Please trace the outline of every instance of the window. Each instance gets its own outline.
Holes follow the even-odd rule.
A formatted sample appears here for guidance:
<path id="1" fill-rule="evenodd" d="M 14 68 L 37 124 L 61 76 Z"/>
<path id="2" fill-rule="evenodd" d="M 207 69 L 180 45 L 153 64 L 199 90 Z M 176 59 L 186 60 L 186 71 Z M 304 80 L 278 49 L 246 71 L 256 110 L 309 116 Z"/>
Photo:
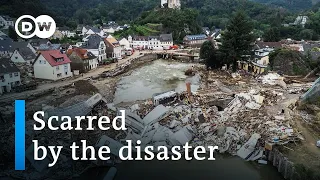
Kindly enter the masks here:
<path id="1" fill-rule="evenodd" d="M 13 77 L 14 76 L 10 73 L 9 75 L 11 79 Z"/>
<path id="2" fill-rule="evenodd" d="M 59 70 L 59 66 L 56 66 L 56 70 Z"/>
<path id="3" fill-rule="evenodd" d="M 0 80 L 3 82 L 5 82 L 4 76 L 0 76 Z"/>
<path id="4" fill-rule="evenodd" d="M 46 61 L 44 61 L 44 64 L 46 64 Z"/>
<path id="5" fill-rule="evenodd" d="M 42 64 L 42 60 L 39 60 L 39 64 Z"/>
<path id="6" fill-rule="evenodd" d="M 60 62 L 64 61 L 64 60 L 63 56 L 62 58 L 56 58 L 55 60 L 56 62 Z"/>
<path id="7" fill-rule="evenodd" d="M 15 59 L 18 59 L 18 57 L 15 57 Z"/>
<path id="8" fill-rule="evenodd" d="M 60 73 L 58 75 L 57 73 L 57 78 L 59 78 L 63 75 Z"/>
<path id="9" fill-rule="evenodd" d="M 15 77 L 19 76 L 19 74 L 20 73 L 16 72 L 14 74 Z"/>
<path id="10" fill-rule="evenodd" d="M 65 72 L 65 75 L 68 75 L 68 72 Z"/>

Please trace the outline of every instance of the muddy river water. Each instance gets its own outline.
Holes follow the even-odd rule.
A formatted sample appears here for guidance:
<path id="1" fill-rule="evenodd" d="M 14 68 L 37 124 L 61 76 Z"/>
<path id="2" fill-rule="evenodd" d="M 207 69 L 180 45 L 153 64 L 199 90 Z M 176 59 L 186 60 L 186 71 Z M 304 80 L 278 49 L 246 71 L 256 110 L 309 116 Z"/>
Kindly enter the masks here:
<path id="1" fill-rule="evenodd" d="M 167 91 L 172 90 L 176 90 L 177 92 L 186 91 L 186 82 L 191 82 L 191 90 L 196 91 L 199 86 L 199 82 L 200 78 L 198 75 L 191 77 L 187 77 L 184 73 L 186 69 L 192 68 L 193 64 L 189 64 L 169 62 L 164 60 L 156 60 L 150 64 L 137 69 L 132 72 L 130 76 L 126 76 L 121 79 L 117 84 L 117 88 L 115 92 L 115 96 L 114 101 L 115 104 L 122 102 L 130 102 L 138 100 L 144 100 L 152 97 L 153 94 Z"/>
<path id="2" fill-rule="evenodd" d="M 178 161 L 169 161 L 161 162 L 156 160 L 152 161 L 137 161 L 123 162 L 117 166 L 118 171 L 116 180 L 136 179 L 205 179 L 236 179 L 257 180 L 261 179 L 266 180 L 277 180 L 283 179 L 282 177 L 272 165 L 261 165 L 254 162 L 247 162 L 237 157 L 219 155 L 216 161 L 186 161 L 182 160 Z M 123 77 L 118 83 L 115 94 L 114 103 L 127 102 L 151 98 L 154 93 L 158 93 L 174 89 L 177 91 L 184 91 L 186 88 L 186 82 L 191 82 L 193 92 L 199 87 L 199 77 L 197 76 L 190 78 L 184 75 L 185 70 L 192 67 L 192 64 L 187 64 L 174 62 L 170 62 L 163 60 L 157 60 L 146 66 L 134 70 L 130 76 Z"/>

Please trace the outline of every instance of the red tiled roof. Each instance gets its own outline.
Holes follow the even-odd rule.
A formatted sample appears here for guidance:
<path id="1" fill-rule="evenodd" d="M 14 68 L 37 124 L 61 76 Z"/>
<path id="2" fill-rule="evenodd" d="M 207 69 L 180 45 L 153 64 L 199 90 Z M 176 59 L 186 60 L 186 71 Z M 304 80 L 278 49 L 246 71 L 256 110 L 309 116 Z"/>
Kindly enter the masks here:
<path id="1" fill-rule="evenodd" d="M 81 58 L 83 60 L 90 58 L 88 56 L 88 51 L 85 49 L 77 48 L 73 48 L 75 49 L 68 49 L 66 54 L 69 56 L 74 52 L 75 52 L 77 56 Z"/>
<path id="2" fill-rule="evenodd" d="M 71 63 L 71 61 L 67 56 L 66 54 L 62 54 L 59 50 L 51 50 L 49 51 L 40 51 L 40 54 L 48 61 L 51 66 L 56 66 L 64 64 Z M 63 61 L 59 62 L 56 61 L 55 58 L 63 58 Z"/>

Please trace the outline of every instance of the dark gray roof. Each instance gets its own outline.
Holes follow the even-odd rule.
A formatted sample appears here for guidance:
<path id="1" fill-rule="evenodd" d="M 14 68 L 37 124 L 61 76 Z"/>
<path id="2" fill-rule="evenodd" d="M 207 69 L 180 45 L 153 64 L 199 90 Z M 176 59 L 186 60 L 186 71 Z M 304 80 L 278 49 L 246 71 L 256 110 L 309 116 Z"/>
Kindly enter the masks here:
<path id="1" fill-rule="evenodd" d="M 100 33 L 101 31 L 102 30 L 96 27 L 91 27 L 90 29 L 95 33 Z"/>
<path id="2" fill-rule="evenodd" d="M 10 38 L 6 36 L 1 36 L 0 39 L 0 51 L 10 51 L 12 44 L 13 40 Z"/>
<path id="3" fill-rule="evenodd" d="M 134 35 L 133 40 L 138 41 L 147 41 L 148 39 L 148 37 L 146 36 L 135 36 Z"/>
<path id="4" fill-rule="evenodd" d="M 25 60 L 34 60 L 36 57 L 36 55 L 32 52 L 30 48 L 26 47 L 21 48 L 17 49 L 17 50 L 20 54 Z"/>
<path id="5" fill-rule="evenodd" d="M 161 34 L 160 37 L 160 41 L 165 42 L 169 42 L 173 41 L 173 39 L 172 34 Z"/>
<path id="6" fill-rule="evenodd" d="M 47 42 L 51 42 L 47 39 L 42 39 L 38 38 L 36 39 L 30 39 L 29 42 L 32 46 L 40 46 L 42 44 L 46 44 Z"/>
<path id="7" fill-rule="evenodd" d="M 11 45 L 10 53 L 11 52 L 13 52 L 17 49 L 27 48 L 27 47 L 29 43 L 24 41 L 20 42 L 15 42 L 14 40 Z"/>
<path id="8" fill-rule="evenodd" d="M 5 15 L 0 15 L 1 17 L 7 21 L 13 21 L 13 18 L 9 17 L 11 16 Z"/>
<path id="9" fill-rule="evenodd" d="M 101 41 L 103 41 L 103 39 L 98 35 L 95 34 L 90 36 L 89 35 L 88 40 L 82 47 L 86 49 L 98 49 Z"/>
<path id="10" fill-rule="evenodd" d="M 39 48 L 37 49 L 41 51 L 54 50 L 59 50 L 61 46 L 61 44 L 40 44 Z"/>
<path id="11" fill-rule="evenodd" d="M 150 36 L 149 35 L 148 40 L 155 39 L 159 39 L 159 36 Z"/>
<path id="12" fill-rule="evenodd" d="M 13 62 L 8 58 L 1 58 L 0 61 L 0 75 L 5 74 L 17 72 L 19 72 L 19 70 Z"/>

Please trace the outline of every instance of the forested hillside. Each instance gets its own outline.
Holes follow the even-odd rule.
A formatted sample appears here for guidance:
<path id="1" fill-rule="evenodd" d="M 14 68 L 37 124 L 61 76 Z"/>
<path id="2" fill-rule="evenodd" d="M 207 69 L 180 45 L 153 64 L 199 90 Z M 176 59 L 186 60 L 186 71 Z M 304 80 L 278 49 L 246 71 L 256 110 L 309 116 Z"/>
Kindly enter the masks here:
<path id="1" fill-rule="evenodd" d="M 161 0 L 65 0 L 1 0 L 0 14 L 5 14 L 10 16 L 16 18 L 24 14 L 30 14 L 36 16 L 43 14 L 49 14 L 54 18 L 58 26 L 67 26 L 74 28 L 79 24 L 86 24 L 99 26 L 109 21 L 115 21 L 120 24 L 129 23 L 133 28 L 123 34 L 138 32 L 143 35 L 156 32 L 145 24 L 149 23 L 158 24 L 163 24 L 164 32 L 173 31 L 175 37 L 181 37 L 185 33 L 189 32 L 185 29 L 190 29 L 189 33 L 195 33 L 199 31 L 199 27 L 205 26 L 211 29 L 218 28 L 225 29 L 230 16 L 237 10 L 244 10 L 252 20 L 255 35 L 259 37 L 265 36 L 269 40 L 276 40 L 289 37 L 295 39 L 318 39 L 320 24 L 319 20 L 320 14 L 319 10 L 320 4 L 312 5 L 320 0 L 181 0 L 183 9 L 179 12 L 175 10 L 164 11 L 159 8 Z M 299 26 L 291 27 L 283 27 L 282 24 L 286 24 L 293 23 L 297 16 L 302 14 L 310 17 L 305 29 Z M 302 11 L 299 10 L 306 9 Z"/>
<path id="2" fill-rule="evenodd" d="M 291 10 L 296 11 L 300 11 L 308 9 L 310 9 L 312 6 L 313 5 L 320 1 L 318 0 L 252 0 L 252 1 L 269 5 L 273 6 L 282 7 Z"/>

